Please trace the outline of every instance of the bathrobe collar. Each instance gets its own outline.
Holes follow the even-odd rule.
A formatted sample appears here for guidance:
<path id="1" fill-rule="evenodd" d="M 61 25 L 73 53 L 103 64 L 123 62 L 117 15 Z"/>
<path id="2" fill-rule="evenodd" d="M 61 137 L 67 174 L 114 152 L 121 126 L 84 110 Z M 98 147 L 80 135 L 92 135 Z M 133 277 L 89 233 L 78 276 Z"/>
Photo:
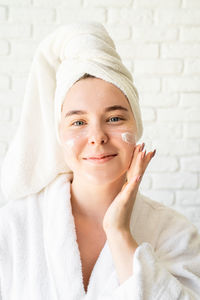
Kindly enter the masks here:
<path id="1" fill-rule="evenodd" d="M 94 299 L 95 295 L 103 294 L 115 289 L 119 284 L 107 239 L 95 264 L 90 277 L 87 293 L 85 293 L 83 282 L 81 259 L 77 241 L 74 218 L 72 212 L 70 197 L 71 199 L 70 188 L 71 182 L 67 178 L 66 174 L 62 174 L 57 176 L 55 180 L 48 185 L 44 190 L 44 245 L 47 258 L 47 262 L 52 282 L 53 289 L 55 294 L 55 299 L 66 300 L 66 296 L 74 300 L 87 299 Z M 132 212 L 131 223 L 136 222 Z M 135 202 L 133 212 L 135 211 Z"/>

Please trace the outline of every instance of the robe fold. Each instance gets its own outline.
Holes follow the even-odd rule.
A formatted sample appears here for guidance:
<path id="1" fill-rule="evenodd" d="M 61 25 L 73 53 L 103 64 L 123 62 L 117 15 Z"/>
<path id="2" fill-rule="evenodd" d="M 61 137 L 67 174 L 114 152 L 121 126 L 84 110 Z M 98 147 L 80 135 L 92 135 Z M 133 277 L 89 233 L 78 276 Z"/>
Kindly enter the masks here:
<path id="1" fill-rule="evenodd" d="M 152 200 L 138 192 L 132 212 L 130 226 L 131 233 L 138 245 L 132 260 L 133 270 L 132 275 L 120 285 L 107 239 L 93 268 L 90 278 L 87 293 L 84 291 L 81 260 L 77 240 L 75 224 L 71 206 L 70 182 L 65 174 L 60 174 L 51 183 L 39 192 L 10 202 L 0 208 L 0 300 L 7 300 L 148 300 L 200 300 L 200 236 L 195 226 L 188 221 L 185 217 L 172 209 Z"/>

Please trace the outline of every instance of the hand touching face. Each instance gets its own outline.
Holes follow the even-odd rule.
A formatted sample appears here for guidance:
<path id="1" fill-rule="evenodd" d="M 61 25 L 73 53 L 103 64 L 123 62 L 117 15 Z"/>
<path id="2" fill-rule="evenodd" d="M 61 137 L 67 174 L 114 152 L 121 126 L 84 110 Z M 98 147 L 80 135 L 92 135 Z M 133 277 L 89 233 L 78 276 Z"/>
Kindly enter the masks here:
<path id="1" fill-rule="evenodd" d="M 133 154 L 132 161 L 128 170 L 127 175 L 127 182 L 123 186 L 120 192 L 115 198 L 109 207 L 104 217 L 103 223 L 103 227 L 106 232 L 114 231 L 131 232 L 129 227 L 131 215 L 133 207 L 136 197 L 138 189 L 145 171 L 149 163 L 155 154 L 156 150 L 153 151 L 146 154 L 146 150 L 142 151 L 144 147 L 144 143 L 141 145 L 137 145 L 134 150 Z"/>

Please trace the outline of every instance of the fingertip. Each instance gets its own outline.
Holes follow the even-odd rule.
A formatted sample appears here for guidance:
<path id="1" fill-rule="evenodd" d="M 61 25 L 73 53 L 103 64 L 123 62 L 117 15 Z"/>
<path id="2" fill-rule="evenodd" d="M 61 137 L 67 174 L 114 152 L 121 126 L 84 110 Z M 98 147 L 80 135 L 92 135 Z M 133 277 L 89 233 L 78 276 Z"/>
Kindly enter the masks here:
<path id="1" fill-rule="evenodd" d="M 154 151 L 152 153 L 151 158 L 153 158 L 155 156 L 156 150 L 155 148 Z"/>
<path id="2" fill-rule="evenodd" d="M 136 182 L 139 182 L 142 176 L 140 175 L 139 175 L 136 180 Z"/>
<path id="3" fill-rule="evenodd" d="M 141 153 L 143 151 L 145 144 L 144 142 L 143 142 L 139 150 Z"/>
<path id="4" fill-rule="evenodd" d="M 144 159 L 144 158 L 146 154 L 146 149 L 142 154 L 141 158 Z"/>

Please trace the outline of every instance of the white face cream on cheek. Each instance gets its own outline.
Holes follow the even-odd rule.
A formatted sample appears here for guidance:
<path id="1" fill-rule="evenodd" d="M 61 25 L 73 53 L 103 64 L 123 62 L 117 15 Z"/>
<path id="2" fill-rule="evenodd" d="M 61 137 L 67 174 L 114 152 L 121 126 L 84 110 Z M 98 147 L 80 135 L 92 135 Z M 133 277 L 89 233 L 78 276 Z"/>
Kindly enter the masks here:
<path id="1" fill-rule="evenodd" d="M 68 140 L 63 143 L 65 149 L 68 148 L 66 149 L 70 148 L 73 148 L 75 144 L 75 138 L 72 138 Z"/>
<path id="2" fill-rule="evenodd" d="M 76 133 L 72 132 L 68 132 L 66 136 L 66 134 L 62 136 L 62 145 L 64 149 L 68 152 L 73 152 L 79 145 L 81 140 L 81 143 L 87 136 L 87 132 L 84 130 L 81 131 L 83 132 Z"/>
<path id="3" fill-rule="evenodd" d="M 114 132 L 110 132 L 110 137 L 117 137 L 121 140 L 128 144 L 135 145 L 136 143 L 136 134 L 134 132 L 130 131 L 129 132 L 127 131 L 123 132 L 119 131 L 112 131 Z"/>
<path id="4" fill-rule="evenodd" d="M 75 137 L 73 133 L 73 135 L 70 135 L 66 138 L 65 136 L 65 140 L 63 143 L 63 148 L 64 146 L 65 150 L 72 151 L 75 149 L 77 144 L 79 143 L 80 139 L 87 138 L 87 132 L 83 131 L 82 133 L 76 134 Z M 116 137 L 116 136 L 120 139 L 129 144 L 134 145 L 136 144 L 135 134 L 132 132 L 125 132 L 113 131 L 108 133 L 108 137 L 112 138 L 112 136 Z"/>
<path id="5" fill-rule="evenodd" d="M 77 136 L 69 138 L 68 138 L 63 142 L 63 146 L 65 150 L 69 151 L 73 151 L 75 149 L 78 142 L 81 137 L 82 139 L 82 135 L 77 135 Z"/>
<path id="6" fill-rule="evenodd" d="M 135 135 L 132 133 L 128 132 L 124 132 L 120 134 L 122 135 L 121 136 L 122 140 L 130 144 L 136 144 Z"/>

